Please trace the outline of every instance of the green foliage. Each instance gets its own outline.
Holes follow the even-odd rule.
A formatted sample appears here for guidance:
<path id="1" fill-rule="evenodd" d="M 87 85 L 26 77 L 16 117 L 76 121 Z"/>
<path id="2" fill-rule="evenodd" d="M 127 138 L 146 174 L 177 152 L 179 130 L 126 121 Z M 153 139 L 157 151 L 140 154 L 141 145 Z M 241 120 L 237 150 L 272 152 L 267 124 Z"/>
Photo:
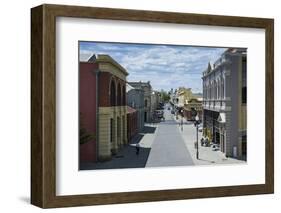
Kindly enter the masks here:
<path id="1" fill-rule="evenodd" d="M 166 91 L 162 90 L 161 90 L 160 95 L 161 93 L 161 97 L 164 102 L 168 102 L 170 100 L 170 96 Z"/>

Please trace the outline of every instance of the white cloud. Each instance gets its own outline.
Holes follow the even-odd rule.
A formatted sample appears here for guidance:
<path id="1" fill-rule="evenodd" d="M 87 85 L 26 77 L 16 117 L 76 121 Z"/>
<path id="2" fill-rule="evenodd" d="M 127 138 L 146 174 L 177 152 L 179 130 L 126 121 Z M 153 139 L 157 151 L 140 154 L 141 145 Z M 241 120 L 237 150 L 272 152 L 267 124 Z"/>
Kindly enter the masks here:
<path id="1" fill-rule="evenodd" d="M 214 62 L 221 54 L 226 49 L 222 48 L 216 48 L 198 47 L 166 45 L 142 45 L 130 44 L 108 43 L 88 43 L 80 45 L 80 61 L 87 60 L 93 53 L 100 54 L 109 54 L 129 72 L 128 81 L 150 81 L 152 85 L 155 89 L 163 89 L 167 90 L 171 88 L 176 88 L 180 86 L 190 87 L 197 92 L 202 90 L 201 76 L 209 61 Z"/>

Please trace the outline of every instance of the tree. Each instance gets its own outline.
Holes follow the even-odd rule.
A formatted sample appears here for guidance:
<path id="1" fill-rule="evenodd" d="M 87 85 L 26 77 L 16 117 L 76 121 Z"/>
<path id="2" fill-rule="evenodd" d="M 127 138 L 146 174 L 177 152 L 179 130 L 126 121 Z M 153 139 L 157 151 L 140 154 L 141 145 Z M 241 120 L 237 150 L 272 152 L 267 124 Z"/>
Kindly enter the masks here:
<path id="1" fill-rule="evenodd" d="M 164 102 L 168 102 L 170 100 L 170 96 L 167 92 L 162 89 L 160 93 L 161 95 L 162 101 Z"/>

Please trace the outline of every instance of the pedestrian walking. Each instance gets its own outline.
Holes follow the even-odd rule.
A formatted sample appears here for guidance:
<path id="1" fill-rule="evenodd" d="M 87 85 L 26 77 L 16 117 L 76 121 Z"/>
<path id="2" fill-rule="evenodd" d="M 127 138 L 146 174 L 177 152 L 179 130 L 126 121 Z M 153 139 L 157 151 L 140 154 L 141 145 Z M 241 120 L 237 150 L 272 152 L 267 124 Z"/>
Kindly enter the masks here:
<path id="1" fill-rule="evenodd" d="M 139 155 L 140 147 L 139 143 L 137 143 L 136 146 L 136 155 Z"/>
<path id="2" fill-rule="evenodd" d="M 183 117 L 181 117 L 181 122 L 180 123 L 181 127 L 181 131 L 183 131 Z"/>

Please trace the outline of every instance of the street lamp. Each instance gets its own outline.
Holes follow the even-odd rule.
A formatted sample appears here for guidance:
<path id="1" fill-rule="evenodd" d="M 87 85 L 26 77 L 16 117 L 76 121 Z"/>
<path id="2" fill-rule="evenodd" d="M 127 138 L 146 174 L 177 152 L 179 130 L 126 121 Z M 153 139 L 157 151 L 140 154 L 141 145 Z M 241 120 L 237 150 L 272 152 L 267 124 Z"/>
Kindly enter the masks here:
<path id="1" fill-rule="evenodd" d="M 198 115 L 196 115 L 195 119 L 195 123 L 194 124 L 196 127 L 196 150 L 197 148 L 196 153 L 196 158 L 199 159 L 199 151 L 198 136 L 198 126 L 200 122 L 199 119 Z"/>

